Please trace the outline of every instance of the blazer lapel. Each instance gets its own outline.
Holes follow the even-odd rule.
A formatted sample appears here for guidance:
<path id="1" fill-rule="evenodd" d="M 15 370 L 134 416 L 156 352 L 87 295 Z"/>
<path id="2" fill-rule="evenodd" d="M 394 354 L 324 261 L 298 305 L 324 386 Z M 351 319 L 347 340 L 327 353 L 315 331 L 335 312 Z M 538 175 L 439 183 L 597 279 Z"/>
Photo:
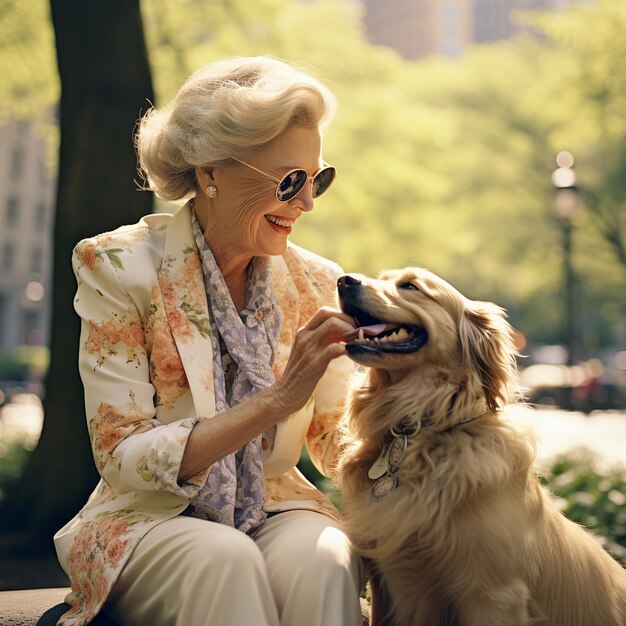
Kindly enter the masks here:
<path id="1" fill-rule="evenodd" d="M 186 204 L 174 215 L 168 224 L 166 233 L 163 259 L 159 274 L 159 281 L 168 322 L 184 368 L 197 414 L 204 417 L 212 417 L 215 413 L 215 402 L 213 380 L 213 361 L 212 336 L 201 262 L 193 235 L 190 204 Z"/>
<path id="2" fill-rule="evenodd" d="M 286 262 L 284 256 L 272 256 L 272 288 L 283 317 L 278 339 L 277 351 L 273 367 L 274 373 L 277 379 L 282 373 L 286 365 L 299 325 L 300 309 L 299 294 Z"/>

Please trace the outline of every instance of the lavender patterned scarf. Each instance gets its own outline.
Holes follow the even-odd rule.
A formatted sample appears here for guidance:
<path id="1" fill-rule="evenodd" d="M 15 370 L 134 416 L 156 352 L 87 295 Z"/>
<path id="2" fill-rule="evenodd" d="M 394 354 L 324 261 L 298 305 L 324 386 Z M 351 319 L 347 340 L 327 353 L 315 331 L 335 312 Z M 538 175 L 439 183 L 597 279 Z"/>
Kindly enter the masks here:
<path id="1" fill-rule="evenodd" d="M 216 413 L 220 413 L 253 395 L 257 391 L 274 383 L 272 368 L 282 315 L 271 289 L 271 260 L 266 257 L 255 257 L 248 270 L 247 308 L 238 314 L 222 275 L 204 238 L 200 225 L 192 213 L 194 237 L 201 257 L 213 336 L 213 365 Z M 214 464 L 203 488 L 191 501 L 190 515 L 226 524 L 251 534 L 262 525 L 266 517 L 263 507 L 265 488 L 259 435 L 236 452 L 229 455 Z"/>

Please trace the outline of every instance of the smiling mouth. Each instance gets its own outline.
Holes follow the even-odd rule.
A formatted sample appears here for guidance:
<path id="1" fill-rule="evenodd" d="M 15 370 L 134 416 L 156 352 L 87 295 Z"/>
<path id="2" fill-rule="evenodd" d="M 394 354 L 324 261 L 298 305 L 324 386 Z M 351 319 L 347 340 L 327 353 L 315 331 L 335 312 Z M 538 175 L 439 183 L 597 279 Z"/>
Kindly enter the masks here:
<path id="1" fill-rule="evenodd" d="M 343 336 L 346 343 L 346 349 L 349 355 L 353 356 L 370 354 L 391 353 L 413 353 L 418 351 L 427 343 L 428 333 L 424 327 L 414 324 L 399 324 L 376 319 L 366 312 L 352 305 L 344 306 L 344 312 L 353 317 L 358 327 Z"/>
<path id="2" fill-rule="evenodd" d="M 271 215 L 265 215 L 265 218 L 272 224 L 281 228 L 291 229 L 296 219 L 289 219 Z"/>

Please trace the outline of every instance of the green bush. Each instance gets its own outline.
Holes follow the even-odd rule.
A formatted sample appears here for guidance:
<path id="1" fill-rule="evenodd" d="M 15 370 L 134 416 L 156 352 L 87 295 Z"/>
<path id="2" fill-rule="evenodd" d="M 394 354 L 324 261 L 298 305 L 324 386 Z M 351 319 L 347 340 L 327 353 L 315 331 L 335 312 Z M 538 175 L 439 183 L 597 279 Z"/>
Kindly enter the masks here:
<path id="1" fill-rule="evenodd" d="M 557 498 L 556 502 L 560 509 L 567 517 L 589 529 L 600 538 L 605 548 L 626 566 L 626 468 L 600 468 L 598 458 L 588 451 L 581 449 L 556 457 L 542 478 L 543 482 L 548 485 Z"/>
<path id="2" fill-rule="evenodd" d="M 48 367 L 49 361 L 49 351 L 47 347 L 41 346 L 25 346 L 19 346 L 13 350 L 0 350 L 0 381 L 22 381 L 34 377 L 40 378 L 44 376 Z"/>
<path id="3" fill-rule="evenodd" d="M 298 468 L 309 481 L 311 482 L 327 496 L 339 510 L 343 510 L 342 498 L 334 482 L 330 479 L 322 475 L 315 467 L 308 454 L 306 447 L 303 446 L 302 454 L 298 464 Z"/>
<path id="4" fill-rule="evenodd" d="M 19 439 L 13 439 L 7 442 L 0 441 L 0 503 L 4 499 L 7 493 L 20 477 L 32 450 L 26 441 Z"/>

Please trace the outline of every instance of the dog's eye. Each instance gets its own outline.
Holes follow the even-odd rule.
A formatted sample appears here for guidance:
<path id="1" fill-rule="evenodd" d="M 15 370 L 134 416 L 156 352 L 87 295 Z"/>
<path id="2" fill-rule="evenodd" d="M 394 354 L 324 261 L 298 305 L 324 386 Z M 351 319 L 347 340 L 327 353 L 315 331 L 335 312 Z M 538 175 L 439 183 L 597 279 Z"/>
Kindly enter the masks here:
<path id="1" fill-rule="evenodd" d="M 403 282 L 398 285 L 398 289 L 409 290 L 419 291 L 418 287 L 417 286 L 410 282 Z"/>

